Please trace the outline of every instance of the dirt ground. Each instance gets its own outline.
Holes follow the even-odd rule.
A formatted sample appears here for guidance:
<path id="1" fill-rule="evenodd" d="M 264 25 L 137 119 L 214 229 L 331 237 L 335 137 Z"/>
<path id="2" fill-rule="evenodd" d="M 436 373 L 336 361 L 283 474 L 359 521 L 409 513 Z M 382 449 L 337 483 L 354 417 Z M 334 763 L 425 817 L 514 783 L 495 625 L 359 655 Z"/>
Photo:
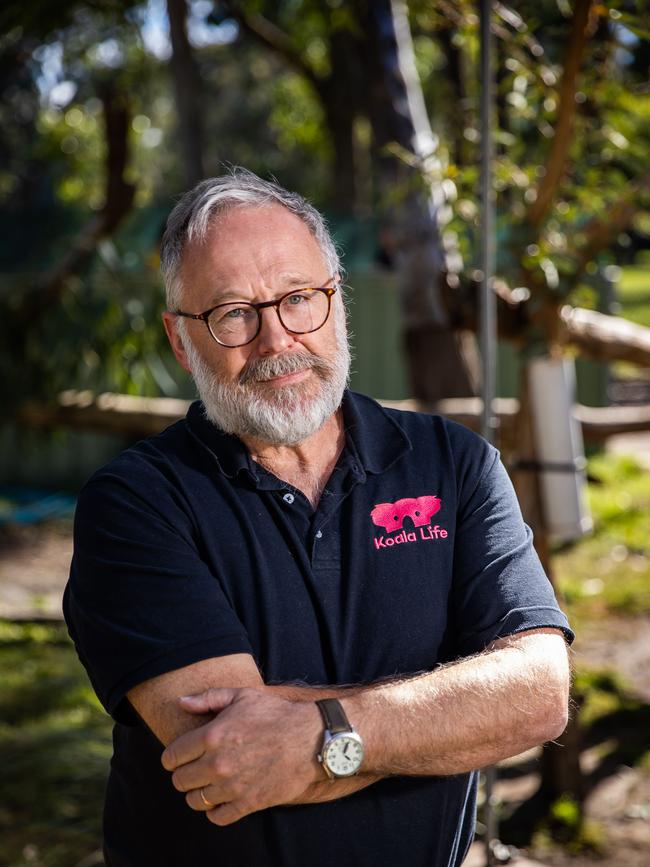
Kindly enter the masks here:
<path id="1" fill-rule="evenodd" d="M 606 762 L 607 744 L 602 741 L 585 747 L 581 756 L 581 765 L 584 772 L 597 780 L 590 787 L 585 803 L 587 818 L 599 826 L 604 843 L 604 851 L 598 856 L 571 857 L 561 852 L 522 852 L 512 860 L 522 867 L 534 864 L 551 865 L 555 867 L 594 867 L 595 863 L 608 867 L 650 867 L 650 768 L 631 767 L 624 764 L 610 766 L 599 775 L 597 769 Z M 71 521 L 61 521 L 41 526 L 20 526 L 0 528 L 0 617 L 12 619 L 59 619 L 61 615 L 61 593 L 67 577 L 72 548 Z M 585 629 L 578 636 L 574 649 L 575 661 L 581 667 L 616 669 L 629 684 L 634 695 L 650 704 L 650 617 L 610 619 L 606 624 Z M 539 779 L 534 762 L 526 755 L 510 763 L 510 770 L 504 769 L 495 789 L 496 798 L 508 806 L 522 802 L 535 792 Z M 465 867 L 483 867 L 485 859 L 481 845 L 475 844 Z M 650 750 L 650 732 L 640 733 Z"/>
<path id="2" fill-rule="evenodd" d="M 67 579 L 72 553 L 72 526 L 70 521 L 58 521 L 40 525 L 11 525 L 0 528 L 0 617 L 10 619 L 62 619 L 61 600 L 63 588 Z"/>

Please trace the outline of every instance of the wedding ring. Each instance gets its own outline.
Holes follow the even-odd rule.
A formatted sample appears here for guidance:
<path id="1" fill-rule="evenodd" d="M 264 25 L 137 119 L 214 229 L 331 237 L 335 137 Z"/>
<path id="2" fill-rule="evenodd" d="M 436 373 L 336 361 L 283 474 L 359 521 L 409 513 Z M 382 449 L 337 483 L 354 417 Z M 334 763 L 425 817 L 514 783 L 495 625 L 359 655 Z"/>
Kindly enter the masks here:
<path id="1" fill-rule="evenodd" d="M 201 799 L 206 807 L 206 808 L 211 809 L 215 807 L 216 805 L 209 801 L 205 796 L 203 790 L 203 788 L 200 788 L 199 791 Z"/>

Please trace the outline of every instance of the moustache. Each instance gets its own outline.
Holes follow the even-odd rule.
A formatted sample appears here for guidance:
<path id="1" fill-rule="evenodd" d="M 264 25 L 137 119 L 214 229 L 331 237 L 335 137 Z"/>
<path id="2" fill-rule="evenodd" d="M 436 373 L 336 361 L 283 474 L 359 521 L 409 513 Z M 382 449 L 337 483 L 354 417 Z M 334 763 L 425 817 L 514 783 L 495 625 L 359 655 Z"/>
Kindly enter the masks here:
<path id="1" fill-rule="evenodd" d="M 243 386 L 252 381 L 257 382 L 310 369 L 322 377 L 332 372 L 333 366 L 330 362 L 309 352 L 299 352 L 268 358 L 254 359 L 247 363 L 239 376 L 239 384 Z"/>

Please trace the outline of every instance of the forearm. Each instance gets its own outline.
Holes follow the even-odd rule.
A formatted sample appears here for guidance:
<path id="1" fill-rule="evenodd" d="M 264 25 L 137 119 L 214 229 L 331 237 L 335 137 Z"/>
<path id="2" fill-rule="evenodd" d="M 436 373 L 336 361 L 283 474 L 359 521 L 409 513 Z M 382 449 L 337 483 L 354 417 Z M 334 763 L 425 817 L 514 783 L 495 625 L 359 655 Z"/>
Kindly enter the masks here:
<path id="1" fill-rule="evenodd" d="M 497 649 L 409 680 L 371 687 L 342 698 L 342 703 L 351 722 L 365 739 L 365 773 L 382 776 L 399 774 L 416 775 L 451 775 L 488 765 L 558 736 L 565 727 L 568 703 L 569 671 L 566 651 L 556 645 L 556 652 L 548 654 L 548 636 L 530 634 Z M 556 641 L 564 643 L 559 634 Z"/>
<path id="2" fill-rule="evenodd" d="M 320 782 L 314 783 L 297 799 L 290 803 L 297 804 L 321 803 L 338 799 L 351 795 L 379 780 L 381 776 L 363 772 L 349 778 L 329 779 L 323 770 L 323 778 Z M 292 701 L 306 701 L 310 702 L 328 698 L 335 698 L 340 699 L 358 694 L 365 688 L 360 686 L 313 686 L 297 684 L 266 685 L 266 690 L 282 698 Z"/>
<path id="3" fill-rule="evenodd" d="M 340 699 L 353 696 L 368 688 L 368 686 L 358 685 L 340 685 L 316 686 L 295 682 L 296 683 L 273 684 L 262 687 L 265 691 L 290 701 L 315 701 L 330 698 Z"/>

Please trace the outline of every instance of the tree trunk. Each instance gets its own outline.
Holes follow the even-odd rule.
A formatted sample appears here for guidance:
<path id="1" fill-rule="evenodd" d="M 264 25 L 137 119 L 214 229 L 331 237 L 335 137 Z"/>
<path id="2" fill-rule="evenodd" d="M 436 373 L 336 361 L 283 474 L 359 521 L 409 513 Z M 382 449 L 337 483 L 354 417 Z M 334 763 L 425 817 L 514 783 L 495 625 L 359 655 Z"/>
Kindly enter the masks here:
<path id="1" fill-rule="evenodd" d="M 446 26 L 442 26 L 438 32 L 438 40 L 446 59 L 445 77 L 447 86 L 451 88 L 451 97 L 457 110 L 453 112 L 449 120 L 450 124 L 451 149 L 453 162 L 457 165 L 464 165 L 468 164 L 467 153 L 469 144 L 464 135 L 465 128 L 469 122 L 467 107 L 468 101 L 463 64 L 463 56 L 458 46 L 454 42 L 452 38 L 454 31 L 450 21 Z"/>
<path id="2" fill-rule="evenodd" d="M 339 214 L 351 214 L 355 212 L 357 201 L 357 182 L 354 134 L 354 123 L 357 110 L 357 95 L 360 84 L 360 72 L 357 67 L 358 52 L 355 38 L 350 32 L 341 30 L 333 32 L 330 38 L 330 59 L 331 71 L 329 76 L 316 88 L 324 110 L 326 123 L 331 135 L 334 152 L 334 160 L 332 180 L 332 205 Z"/>
<path id="3" fill-rule="evenodd" d="M 167 7 L 172 47 L 171 67 L 175 94 L 184 172 L 184 184 L 189 189 L 204 177 L 202 124 L 201 119 L 201 81 L 187 33 L 187 0 L 167 0 Z"/>
<path id="4" fill-rule="evenodd" d="M 368 111 L 373 131 L 376 163 L 385 222 L 382 232 L 392 248 L 402 312 L 406 353 L 413 396 L 428 403 L 444 397 L 468 396 L 474 393 L 478 374 L 462 351 L 443 300 L 441 288 L 448 270 L 440 229 L 440 209 L 444 203 L 441 187 L 426 174 L 437 169 L 436 139 L 431 130 L 415 65 L 406 5 L 400 0 L 361 0 L 358 4 L 359 19 L 365 34 L 365 65 L 368 76 Z M 397 147 L 402 153 L 389 152 Z"/>

